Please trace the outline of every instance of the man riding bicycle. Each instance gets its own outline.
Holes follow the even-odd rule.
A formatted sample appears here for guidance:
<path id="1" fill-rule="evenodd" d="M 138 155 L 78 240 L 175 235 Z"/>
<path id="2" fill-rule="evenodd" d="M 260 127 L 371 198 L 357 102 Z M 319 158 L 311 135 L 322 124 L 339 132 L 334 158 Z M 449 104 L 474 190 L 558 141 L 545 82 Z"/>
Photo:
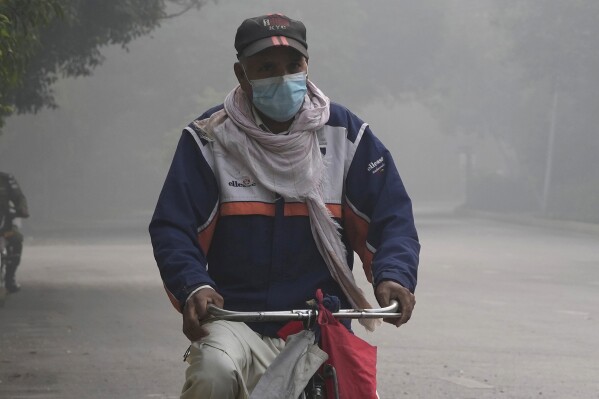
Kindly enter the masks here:
<path id="1" fill-rule="evenodd" d="M 20 290 L 20 286 L 16 281 L 15 274 L 20 263 L 23 246 L 23 237 L 14 221 L 15 218 L 24 218 L 29 217 L 29 213 L 26 199 L 15 178 L 11 175 L 6 173 L 0 172 L 0 233 L 5 239 L 7 243 L 7 258 L 6 267 L 5 286 L 9 293 L 14 293 Z"/>
<path id="2" fill-rule="evenodd" d="M 408 321 L 413 309 L 420 246 L 413 218 L 411 202 L 389 152 L 365 123 L 345 107 L 332 102 L 308 77 L 308 48 L 304 23 L 279 14 L 270 14 L 245 20 L 238 28 L 235 40 L 238 61 L 233 65 L 238 84 L 220 105 L 208 110 L 184 129 L 163 187 L 149 228 L 155 257 L 169 298 L 183 316 L 183 332 L 193 342 L 181 398 L 247 398 L 268 366 L 286 344 L 277 335 L 281 323 L 239 323 L 218 321 L 200 327 L 200 320 L 206 319 L 208 304 L 240 311 L 302 309 L 319 289 L 340 299 L 341 306 L 362 309 L 371 307 L 352 277 L 353 253 L 358 253 L 380 306 L 388 306 L 393 299 L 399 302 L 402 318 L 388 322 L 399 326 Z M 373 330 L 372 320 L 365 320 L 366 327 Z"/>

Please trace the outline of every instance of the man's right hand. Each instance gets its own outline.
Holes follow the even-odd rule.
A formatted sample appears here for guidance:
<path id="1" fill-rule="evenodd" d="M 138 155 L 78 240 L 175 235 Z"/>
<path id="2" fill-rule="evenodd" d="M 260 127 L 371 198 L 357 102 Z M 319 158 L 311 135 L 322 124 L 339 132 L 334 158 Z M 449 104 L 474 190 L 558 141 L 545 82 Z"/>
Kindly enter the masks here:
<path id="1" fill-rule="evenodd" d="M 217 293 L 214 289 L 208 288 L 203 288 L 194 293 L 187 301 L 183 310 L 183 332 L 190 341 L 196 341 L 209 334 L 208 332 L 200 326 L 199 321 L 208 317 L 207 307 L 210 303 L 221 308 L 224 306 L 224 300 L 221 295 Z"/>

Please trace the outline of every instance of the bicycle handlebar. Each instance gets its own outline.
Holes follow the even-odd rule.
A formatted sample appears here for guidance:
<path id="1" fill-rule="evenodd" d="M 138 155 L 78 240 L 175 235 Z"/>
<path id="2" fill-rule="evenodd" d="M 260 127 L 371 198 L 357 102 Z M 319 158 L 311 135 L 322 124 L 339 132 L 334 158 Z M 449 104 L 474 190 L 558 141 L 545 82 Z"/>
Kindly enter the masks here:
<path id="1" fill-rule="evenodd" d="M 208 312 L 212 317 L 200 321 L 200 325 L 220 320 L 251 322 L 284 321 L 289 321 L 298 320 L 302 321 L 309 320 L 315 320 L 320 312 L 316 309 L 304 309 L 284 311 L 262 311 L 252 312 L 232 311 L 219 308 L 213 305 L 208 305 Z M 341 309 L 337 312 L 331 313 L 335 318 L 344 319 L 363 319 L 386 318 L 397 318 L 401 317 L 401 313 L 396 312 L 399 307 L 399 303 L 393 300 L 389 306 L 383 308 L 369 309 Z"/>

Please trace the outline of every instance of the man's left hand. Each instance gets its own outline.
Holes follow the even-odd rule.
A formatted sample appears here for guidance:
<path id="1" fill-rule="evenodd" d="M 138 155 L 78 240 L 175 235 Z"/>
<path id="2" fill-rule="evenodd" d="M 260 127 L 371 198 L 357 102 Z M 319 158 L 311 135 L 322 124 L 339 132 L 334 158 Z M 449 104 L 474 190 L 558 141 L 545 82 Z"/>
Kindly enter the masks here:
<path id="1" fill-rule="evenodd" d="M 401 318 L 389 318 L 383 319 L 384 321 L 399 327 L 407 322 L 410 318 L 416 302 L 415 297 L 410 291 L 398 283 L 393 281 L 388 280 L 380 282 L 375 290 L 375 295 L 380 305 L 384 307 L 391 305 L 391 300 L 396 300 L 399 304 L 399 312 L 401 312 Z"/>

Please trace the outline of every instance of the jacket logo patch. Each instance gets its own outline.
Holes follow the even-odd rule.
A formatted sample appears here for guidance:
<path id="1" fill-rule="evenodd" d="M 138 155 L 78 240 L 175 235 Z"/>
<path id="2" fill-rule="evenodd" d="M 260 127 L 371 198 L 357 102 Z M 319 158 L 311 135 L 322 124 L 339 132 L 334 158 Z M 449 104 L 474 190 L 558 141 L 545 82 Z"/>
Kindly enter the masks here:
<path id="1" fill-rule="evenodd" d="M 249 187 L 256 186 L 256 183 L 252 181 L 249 177 L 242 177 L 241 182 L 236 180 L 233 180 L 228 183 L 229 186 L 234 187 Z"/>
<path id="2" fill-rule="evenodd" d="M 368 164 L 367 171 L 373 174 L 375 174 L 384 170 L 385 165 L 383 157 L 380 157 L 380 158 Z"/>

